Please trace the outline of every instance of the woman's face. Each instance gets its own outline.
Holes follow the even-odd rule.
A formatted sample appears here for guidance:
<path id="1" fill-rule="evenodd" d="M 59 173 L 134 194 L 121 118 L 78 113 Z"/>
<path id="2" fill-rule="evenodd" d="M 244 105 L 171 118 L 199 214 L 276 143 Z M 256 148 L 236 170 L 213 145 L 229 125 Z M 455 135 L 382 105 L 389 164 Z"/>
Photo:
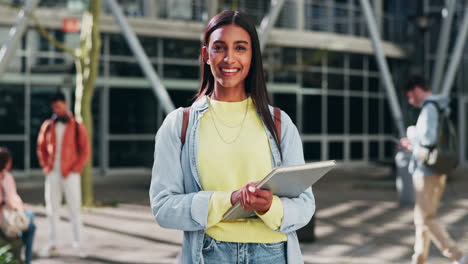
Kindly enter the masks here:
<path id="1" fill-rule="evenodd" d="M 252 46 L 250 37 L 246 30 L 236 25 L 225 25 L 213 31 L 210 36 L 208 46 L 203 48 L 202 52 L 206 63 L 210 65 L 211 71 L 215 80 L 215 87 L 224 88 L 232 88 L 245 90 L 244 82 L 249 72 L 252 58 Z"/>

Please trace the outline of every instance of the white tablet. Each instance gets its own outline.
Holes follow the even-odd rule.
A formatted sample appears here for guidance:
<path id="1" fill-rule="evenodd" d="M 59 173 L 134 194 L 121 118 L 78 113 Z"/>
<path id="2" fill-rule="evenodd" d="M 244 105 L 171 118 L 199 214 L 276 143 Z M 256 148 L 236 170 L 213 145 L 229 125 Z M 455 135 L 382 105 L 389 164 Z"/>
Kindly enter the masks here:
<path id="1" fill-rule="evenodd" d="M 328 161 L 315 162 L 302 165 L 277 168 L 273 170 L 262 180 L 258 183 L 257 187 L 263 189 L 267 189 L 272 191 L 275 196 L 292 198 L 297 197 L 309 187 L 311 186 L 332 169 L 337 163 L 333 160 Z M 239 201 L 229 209 L 223 216 L 223 221 L 230 221 L 242 218 L 248 218 L 256 215 L 254 211 L 247 211 L 242 208 Z"/>

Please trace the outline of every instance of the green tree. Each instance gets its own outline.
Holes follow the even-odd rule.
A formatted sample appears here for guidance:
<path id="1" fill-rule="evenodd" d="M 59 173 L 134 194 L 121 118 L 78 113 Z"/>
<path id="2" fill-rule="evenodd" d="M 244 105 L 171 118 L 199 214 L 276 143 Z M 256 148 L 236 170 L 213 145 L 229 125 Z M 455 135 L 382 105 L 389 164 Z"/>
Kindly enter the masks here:
<path id="1" fill-rule="evenodd" d="M 101 9 L 101 0 L 92 0 L 89 4 L 88 11 L 83 14 L 81 34 L 80 37 L 80 46 L 77 52 L 78 57 L 75 57 L 76 75 L 75 104 L 75 115 L 78 121 L 82 121 L 87 129 L 91 148 L 91 156 L 82 173 L 82 183 L 83 205 L 90 206 L 94 204 L 93 179 L 92 169 L 93 159 L 93 146 L 92 142 L 93 136 L 93 116 L 91 111 L 91 107 L 94 90 L 99 68 L 99 59 L 101 42 L 100 35 L 99 21 Z"/>

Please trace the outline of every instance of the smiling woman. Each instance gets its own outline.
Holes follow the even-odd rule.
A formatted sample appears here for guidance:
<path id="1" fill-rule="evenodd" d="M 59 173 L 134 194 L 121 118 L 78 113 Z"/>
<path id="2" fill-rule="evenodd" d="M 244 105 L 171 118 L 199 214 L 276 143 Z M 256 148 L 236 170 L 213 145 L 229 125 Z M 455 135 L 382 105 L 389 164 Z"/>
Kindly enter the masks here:
<path id="1" fill-rule="evenodd" d="M 298 131 L 286 112 L 274 111 L 267 92 L 258 37 L 255 27 L 242 12 L 224 11 L 211 19 L 205 31 L 200 52 L 201 84 L 195 101 L 190 108 L 180 108 L 169 114 L 157 133 L 150 194 L 152 210 L 157 221 L 162 227 L 184 230 L 184 240 L 180 263 L 236 263 L 238 259 L 248 259 L 256 263 L 303 263 L 296 231 L 308 223 L 315 210 L 314 198 L 310 188 L 296 198 L 279 197 L 266 190 L 255 188 L 256 183 L 275 167 L 304 164 L 302 144 Z M 238 201 L 244 209 L 255 211 L 257 217 L 232 221 L 223 221 L 223 214 Z"/>

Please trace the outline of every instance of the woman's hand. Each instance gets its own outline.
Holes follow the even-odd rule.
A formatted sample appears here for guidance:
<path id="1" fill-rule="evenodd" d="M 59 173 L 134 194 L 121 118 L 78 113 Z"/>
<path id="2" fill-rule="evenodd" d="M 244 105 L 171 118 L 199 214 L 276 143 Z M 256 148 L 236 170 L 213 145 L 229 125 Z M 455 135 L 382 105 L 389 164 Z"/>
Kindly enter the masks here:
<path id="1" fill-rule="evenodd" d="M 412 146 L 411 141 L 407 138 L 402 138 L 401 137 L 399 147 L 404 151 L 408 151 L 406 152 L 412 151 Z"/>
<path id="2" fill-rule="evenodd" d="M 231 198 L 231 203 L 234 204 L 239 201 L 244 210 L 253 210 L 259 213 L 259 214 L 263 214 L 267 212 L 270 208 L 272 203 L 273 197 L 273 193 L 269 190 L 264 190 L 256 187 L 257 182 L 250 182 L 244 186 L 239 190 L 232 193 Z"/>

